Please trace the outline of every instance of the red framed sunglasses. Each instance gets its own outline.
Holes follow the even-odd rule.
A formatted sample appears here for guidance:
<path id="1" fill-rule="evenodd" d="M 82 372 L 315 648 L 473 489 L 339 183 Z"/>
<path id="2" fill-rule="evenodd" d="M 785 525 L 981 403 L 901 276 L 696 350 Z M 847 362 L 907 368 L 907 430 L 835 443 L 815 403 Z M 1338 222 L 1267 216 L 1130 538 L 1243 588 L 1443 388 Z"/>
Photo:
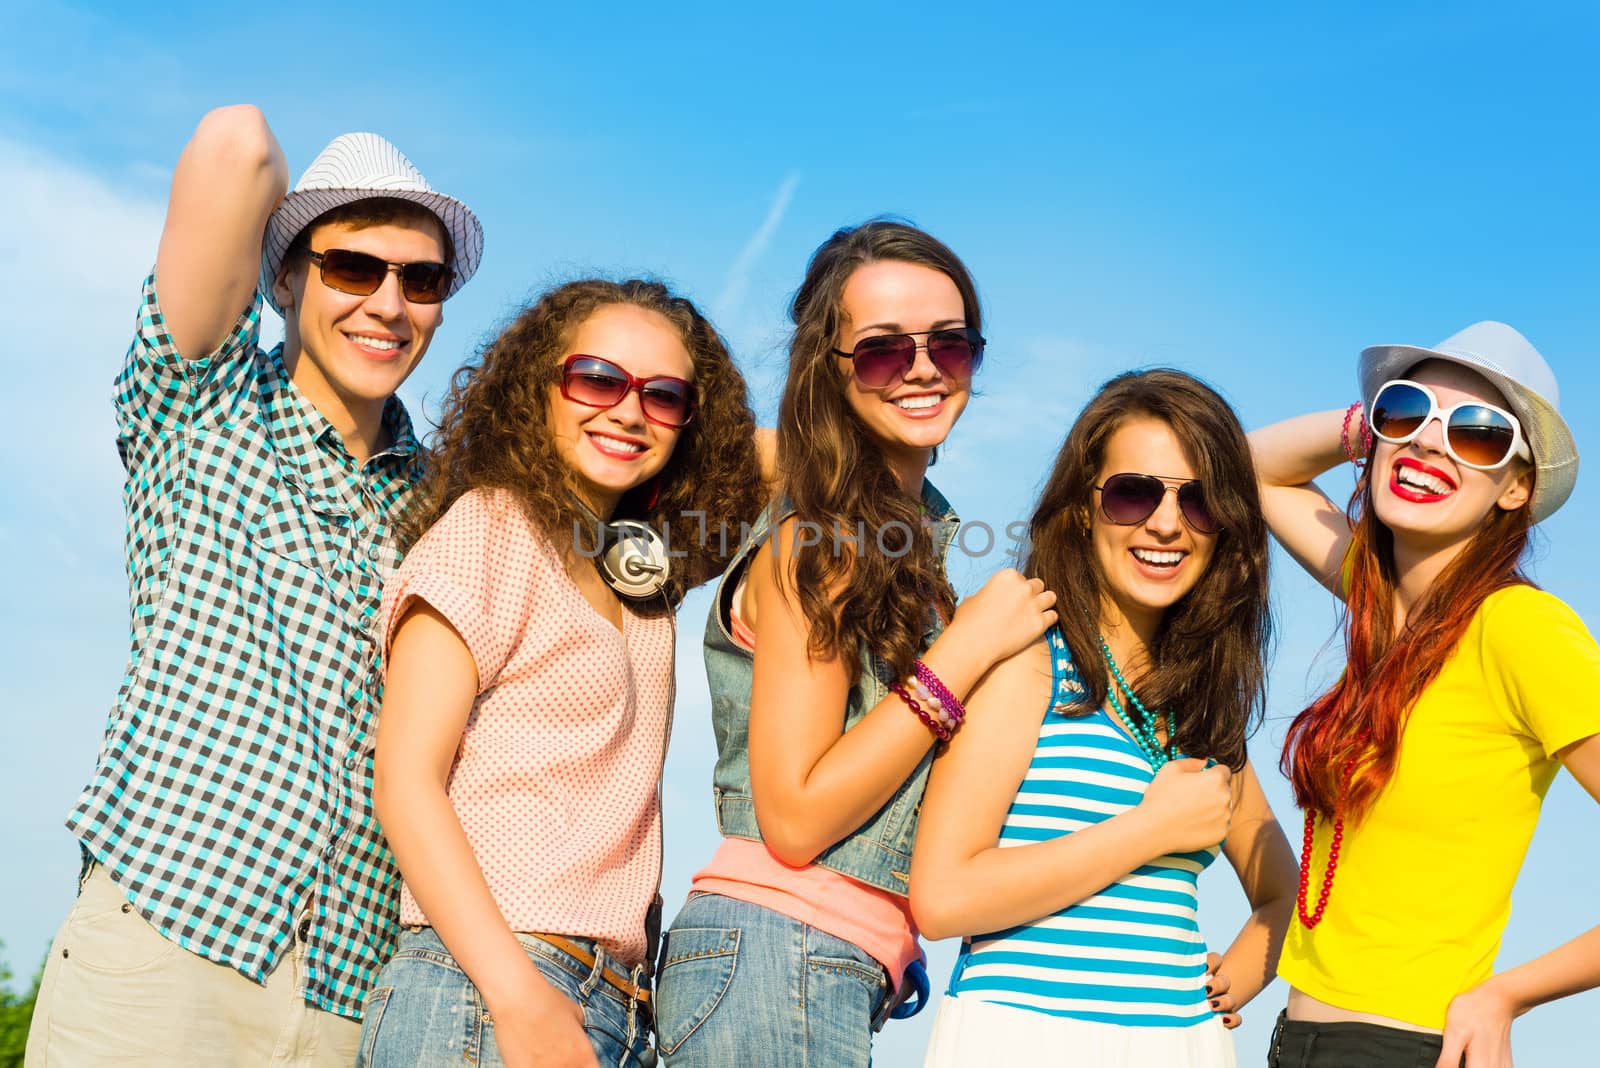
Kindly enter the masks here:
<path id="1" fill-rule="evenodd" d="M 585 354 L 571 354 L 563 360 L 560 389 L 564 398 L 585 406 L 608 409 L 620 403 L 630 391 L 638 392 L 642 413 L 648 421 L 672 429 L 681 429 L 692 421 L 696 406 L 694 386 L 688 381 L 670 376 L 635 377 L 616 364 L 603 358 Z"/>

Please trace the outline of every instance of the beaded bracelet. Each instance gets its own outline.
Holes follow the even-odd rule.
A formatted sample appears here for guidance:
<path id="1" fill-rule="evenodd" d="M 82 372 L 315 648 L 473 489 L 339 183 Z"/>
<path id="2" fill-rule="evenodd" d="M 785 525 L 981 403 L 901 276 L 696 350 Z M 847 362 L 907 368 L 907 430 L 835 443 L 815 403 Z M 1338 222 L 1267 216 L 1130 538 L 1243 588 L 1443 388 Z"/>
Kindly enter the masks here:
<path id="1" fill-rule="evenodd" d="M 1371 432 L 1366 420 L 1361 402 L 1351 404 L 1345 411 L 1341 433 L 1341 443 L 1344 452 L 1354 466 L 1361 467 L 1366 464 L 1365 453 L 1370 452 Z M 1352 416 L 1360 413 L 1359 437 L 1364 453 L 1359 456 L 1352 445 L 1350 434 L 1350 424 Z"/>
<path id="2" fill-rule="evenodd" d="M 929 690 L 922 681 L 911 675 L 904 682 L 925 708 L 949 730 L 953 731 L 961 723 L 944 706 L 942 701 Z"/>
<path id="3" fill-rule="evenodd" d="M 910 709 L 935 735 L 941 741 L 949 741 L 952 732 L 942 723 L 931 716 L 911 694 L 901 682 L 897 681 L 891 685 L 891 689 Z"/>
<path id="4" fill-rule="evenodd" d="M 913 665 L 915 676 L 940 703 L 945 711 L 949 713 L 957 726 L 964 720 L 966 711 L 962 703 L 919 658 Z"/>

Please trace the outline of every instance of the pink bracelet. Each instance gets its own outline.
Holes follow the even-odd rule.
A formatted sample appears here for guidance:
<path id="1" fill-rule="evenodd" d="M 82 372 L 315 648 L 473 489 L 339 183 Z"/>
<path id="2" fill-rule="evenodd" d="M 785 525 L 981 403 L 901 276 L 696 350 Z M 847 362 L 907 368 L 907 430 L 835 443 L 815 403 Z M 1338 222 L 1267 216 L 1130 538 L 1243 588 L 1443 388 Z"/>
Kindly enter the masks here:
<path id="1" fill-rule="evenodd" d="M 1365 418 L 1362 402 L 1355 402 L 1345 411 L 1341 433 L 1341 442 L 1344 453 L 1353 465 L 1361 467 L 1366 464 L 1365 453 L 1370 452 L 1371 440 L 1371 431 Z M 1350 424 L 1352 416 L 1361 413 L 1360 418 L 1359 437 L 1363 450 L 1363 455 L 1358 455 L 1352 445 L 1350 434 Z"/>
<path id="2" fill-rule="evenodd" d="M 934 719 L 911 694 L 901 682 L 897 681 L 891 685 L 891 689 L 928 728 L 941 741 L 949 741 L 952 732 L 940 722 Z"/>
<path id="3" fill-rule="evenodd" d="M 905 680 L 911 690 L 923 705 L 948 729 L 953 731 L 961 723 L 947 711 L 938 697 L 934 696 L 920 680 L 912 676 Z"/>
<path id="4" fill-rule="evenodd" d="M 913 670 L 917 679 L 926 687 L 930 694 L 938 700 L 957 726 L 965 719 L 966 711 L 962 703 L 920 659 L 913 663 Z"/>

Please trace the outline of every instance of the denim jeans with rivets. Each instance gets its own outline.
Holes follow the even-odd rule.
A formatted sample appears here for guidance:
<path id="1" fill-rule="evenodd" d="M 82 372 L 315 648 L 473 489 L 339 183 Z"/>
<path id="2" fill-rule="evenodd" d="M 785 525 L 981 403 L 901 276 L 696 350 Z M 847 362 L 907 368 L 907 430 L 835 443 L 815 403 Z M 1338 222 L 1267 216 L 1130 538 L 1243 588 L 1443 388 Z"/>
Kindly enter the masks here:
<path id="1" fill-rule="evenodd" d="M 657 989 L 658 1044 L 664 1063 L 672 1068 L 725 1068 L 729 1066 L 863 1068 L 870 1064 L 872 1033 L 887 1006 L 889 987 L 884 967 L 856 945 L 763 907 L 714 894 L 696 894 L 683 906 L 664 940 Z"/>
<path id="2" fill-rule="evenodd" d="M 493 1022 L 479 993 L 431 927 L 402 929 L 396 952 L 382 970 L 366 1000 L 357 1068 L 431 1068 L 458 1065 L 499 1068 L 504 1064 L 494 1037 Z M 602 965 L 627 975 L 627 967 L 598 953 L 593 967 L 532 936 L 517 936 L 543 977 L 583 1008 L 584 1028 L 602 1068 L 652 1068 L 657 1060 L 649 1044 L 649 1013 L 605 982 L 599 973 Z M 592 941 L 573 937 L 568 939 L 592 954 L 597 948 Z"/>

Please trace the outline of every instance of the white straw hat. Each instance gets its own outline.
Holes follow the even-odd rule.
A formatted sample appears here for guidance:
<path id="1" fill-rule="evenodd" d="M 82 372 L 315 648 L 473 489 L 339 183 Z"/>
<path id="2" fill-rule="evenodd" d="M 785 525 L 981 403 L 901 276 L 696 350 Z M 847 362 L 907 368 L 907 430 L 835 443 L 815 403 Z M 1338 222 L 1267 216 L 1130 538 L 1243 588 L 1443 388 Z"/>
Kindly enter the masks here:
<path id="1" fill-rule="evenodd" d="M 1578 452 L 1570 429 L 1558 411 L 1559 393 L 1555 375 L 1539 352 L 1518 331 L 1503 323 L 1483 320 L 1468 327 L 1430 348 L 1406 345 L 1372 346 L 1361 351 L 1358 374 L 1363 404 L 1370 410 L 1377 390 L 1387 381 L 1400 377 L 1423 360 L 1439 359 L 1465 366 L 1484 376 L 1503 394 L 1511 411 L 1518 417 L 1532 453 L 1536 470 L 1534 493 L 1529 505 L 1534 523 L 1549 517 L 1565 502 L 1575 486 L 1579 464 Z"/>
<path id="2" fill-rule="evenodd" d="M 314 220 L 329 210 L 353 202 L 380 197 L 408 200 L 422 205 L 437 215 L 450 237 L 453 248 L 453 277 L 445 298 L 453 296 L 478 269 L 483 249 L 483 231 L 477 216 L 461 201 L 434 191 L 410 160 L 387 140 L 373 133 L 359 132 L 339 135 L 322 150 L 268 220 L 264 237 L 260 286 L 268 305 L 281 314 L 282 310 L 273 294 L 273 285 L 291 242 Z"/>

